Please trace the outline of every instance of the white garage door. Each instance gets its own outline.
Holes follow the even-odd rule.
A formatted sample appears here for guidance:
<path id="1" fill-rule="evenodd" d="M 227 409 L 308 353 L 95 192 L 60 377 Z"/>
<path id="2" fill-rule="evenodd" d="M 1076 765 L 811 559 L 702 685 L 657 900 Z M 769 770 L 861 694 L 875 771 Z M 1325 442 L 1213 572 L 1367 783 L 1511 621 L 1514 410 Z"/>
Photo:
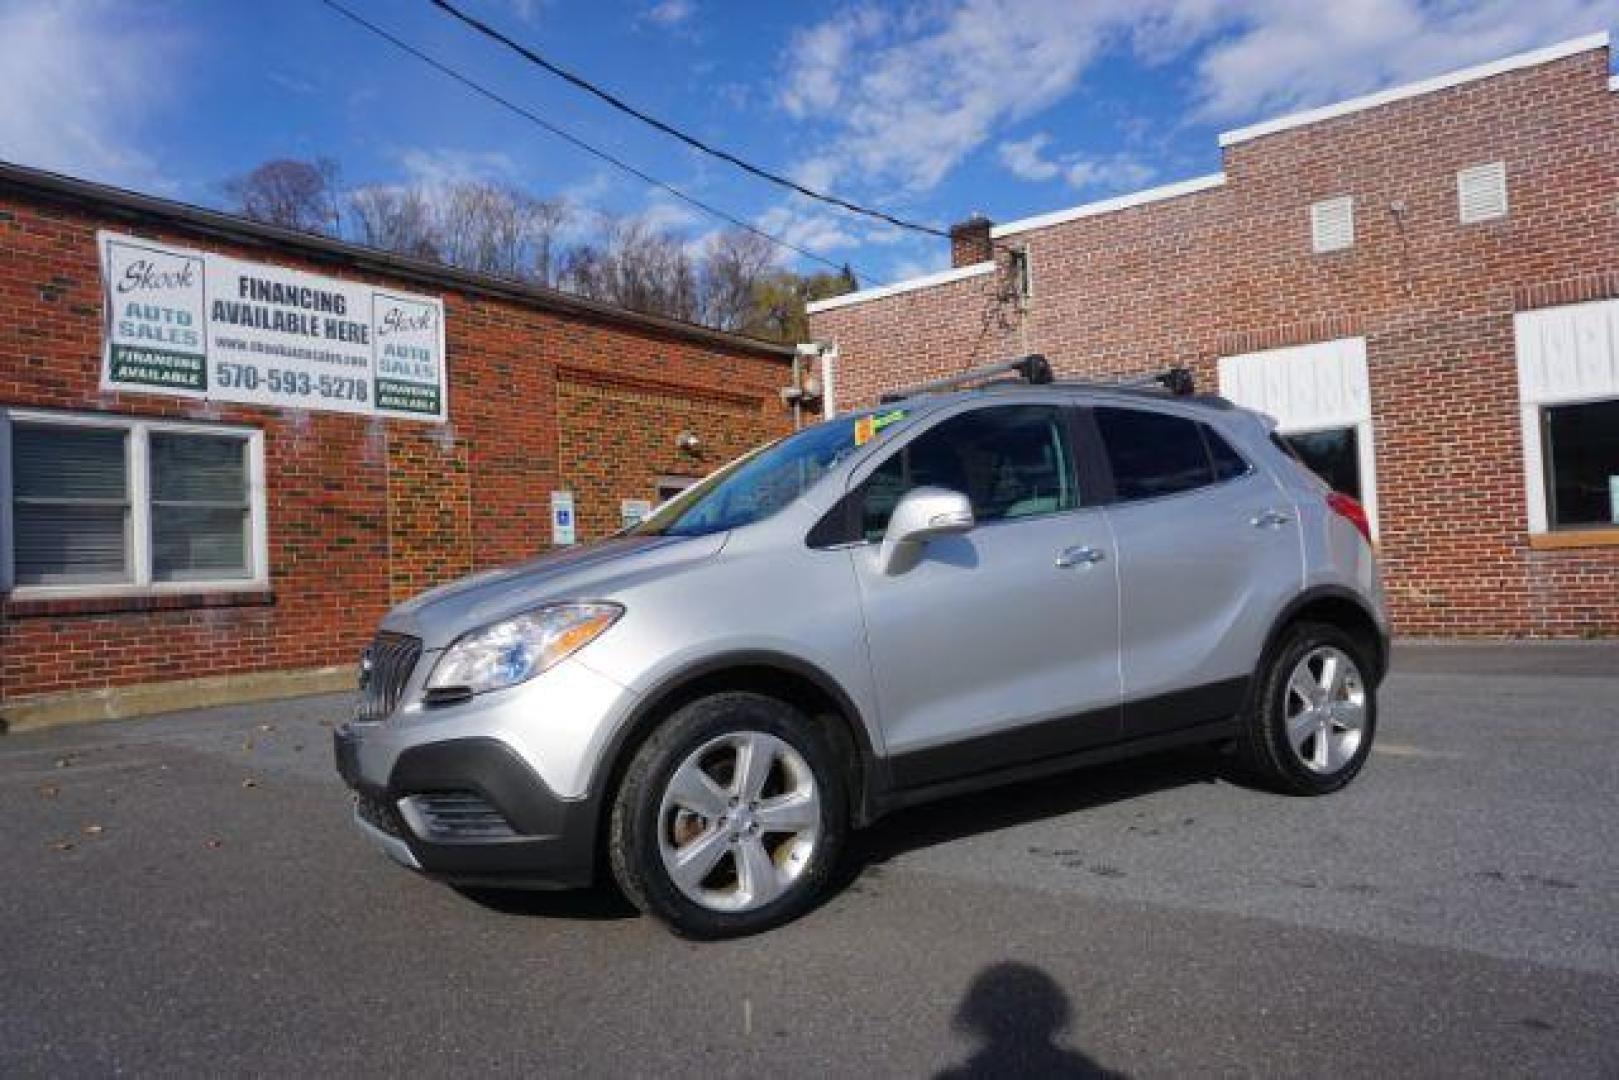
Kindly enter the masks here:
<path id="1" fill-rule="evenodd" d="M 1359 337 L 1225 357 L 1219 361 L 1220 393 L 1236 403 L 1276 418 L 1279 431 L 1315 470 L 1336 488 L 1358 499 L 1366 508 L 1375 535 L 1377 527 L 1375 460 L 1365 339 Z"/>
<path id="2" fill-rule="evenodd" d="M 1619 299 L 1518 313 L 1515 324 L 1529 530 L 1533 534 L 1619 527 Z"/>

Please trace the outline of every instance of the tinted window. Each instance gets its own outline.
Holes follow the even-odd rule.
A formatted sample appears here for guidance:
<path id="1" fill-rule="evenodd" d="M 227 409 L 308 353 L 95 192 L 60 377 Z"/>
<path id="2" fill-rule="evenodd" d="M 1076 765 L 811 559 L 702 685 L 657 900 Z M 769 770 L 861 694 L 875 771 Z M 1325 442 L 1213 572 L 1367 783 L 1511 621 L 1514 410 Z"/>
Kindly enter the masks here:
<path id="1" fill-rule="evenodd" d="M 1340 428 L 1314 432 L 1289 434 L 1282 437 L 1294 455 L 1335 490 L 1359 500 L 1361 496 L 1361 483 L 1359 473 L 1358 441 L 1355 428 Z"/>
<path id="2" fill-rule="evenodd" d="M 1187 491 L 1213 483 L 1214 474 L 1204 437 L 1196 420 L 1142 409 L 1096 408 L 1095 417 L 1111 462 L 1117 498 L 1124 500 L 1151 498 Z"/>
<path id="3" fill-rule="evenodd" d="M 1231 446 L 1227 440 L 1211 427 L 1203 424 L 1202 429 L 1207 445 L 1213 468 L 1215 480 L 1220 481 L 1236 478 L 1247 473 L 1250 467 L 1244 458 Z"/>
<path id="4" fill-rule="evenodd" d="M 918 486 L 939 486 L 968 495 L 978 522 L 1011 520 L 1072 509 L 1079 505 L 1063 411 L 1054 406 L 1003 406 L 976 410 L 943 421 L 887 459 L 863 483 L 855 501 L 860 533 L 867 539 L 880 539 L 895 505 L 906 492 Z"/>
<path id="5" fill-rule="evenodd" d="M 1548 407 L 1544 411 L 1549 522 L 1553 528 L 1619 524 L 1619 400 Z"/>

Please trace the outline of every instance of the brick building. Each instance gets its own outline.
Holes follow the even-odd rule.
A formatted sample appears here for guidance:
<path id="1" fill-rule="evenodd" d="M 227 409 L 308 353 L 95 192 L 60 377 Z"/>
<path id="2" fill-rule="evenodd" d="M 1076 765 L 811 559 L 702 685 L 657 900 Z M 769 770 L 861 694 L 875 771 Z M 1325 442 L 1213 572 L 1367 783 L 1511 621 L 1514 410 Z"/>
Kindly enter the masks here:
<path id="1" fill-rule="evenodd" d="M 528 556 L 574 534 L 580 542 L 616 531 L 624 518 L 792 424 L 779 392 L 791 377 L 791 349 L 12 166 L 0 166 L 0 717 L 15 725 L 348 685 L 357 653 L 390 604 L 436 582 Z M 169 302 L 128 307 L 123 285 L 164 290 Z M 393 387 L 384 368 L 418 384 Z"/>
<path id="2" fill-rule="evenodd" d="M 1396 628 L 1405 634 L 1590 636 L 1619 634 L 1619 79 L 1610 75 L 1607 35 L 1598 35 L 1222 135 L 1220 173 L 999 226 L 977 217 L 953 229 L 951 270 L 811 305 L 812 335 L 837 347 L 825 376 L 837 408 L 870 404 L 880 392 L 1009 356 L 1043 352 L 1062 376 L 1107 377 L 1185 364 L 1203 386 L 1269 413 L 1319 471 L 1366 502 L 1375 522 Z"/>

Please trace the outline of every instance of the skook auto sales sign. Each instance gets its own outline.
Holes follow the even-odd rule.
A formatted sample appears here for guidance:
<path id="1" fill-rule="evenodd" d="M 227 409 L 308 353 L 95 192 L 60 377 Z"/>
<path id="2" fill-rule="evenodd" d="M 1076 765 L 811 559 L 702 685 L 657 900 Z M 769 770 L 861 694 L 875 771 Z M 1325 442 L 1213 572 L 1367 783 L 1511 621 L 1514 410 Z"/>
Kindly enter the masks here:
<path id="1" fill-rule="evenodd" d="M 99 237 L 107 319 L 101 383 L 108 390 L 166 393 L 240 403 L 392 416 L 443 422 L 447 417 L 443 306 L 439 300 L 104 232 Z"/>

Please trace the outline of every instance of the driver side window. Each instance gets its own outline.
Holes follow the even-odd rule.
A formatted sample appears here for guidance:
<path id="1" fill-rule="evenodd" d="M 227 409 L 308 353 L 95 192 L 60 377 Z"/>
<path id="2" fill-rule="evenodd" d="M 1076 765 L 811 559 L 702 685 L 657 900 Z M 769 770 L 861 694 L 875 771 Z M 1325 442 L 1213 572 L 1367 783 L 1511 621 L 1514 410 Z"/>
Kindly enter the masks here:
<path id="1" fill-rule="evenodd" d="M 1071 510 L 1079 506 L 1072 452 L 1063 407 L 1043 405 L 1006 405 L 978 409 L 945 420 L 891 455 L 864 481 L 853 499 L 859 535 L 868 540 L 880 540 L 898 501 L 913 488 L 930 485 L 966 494 L 978 522 L 1006 521 Z"/>

